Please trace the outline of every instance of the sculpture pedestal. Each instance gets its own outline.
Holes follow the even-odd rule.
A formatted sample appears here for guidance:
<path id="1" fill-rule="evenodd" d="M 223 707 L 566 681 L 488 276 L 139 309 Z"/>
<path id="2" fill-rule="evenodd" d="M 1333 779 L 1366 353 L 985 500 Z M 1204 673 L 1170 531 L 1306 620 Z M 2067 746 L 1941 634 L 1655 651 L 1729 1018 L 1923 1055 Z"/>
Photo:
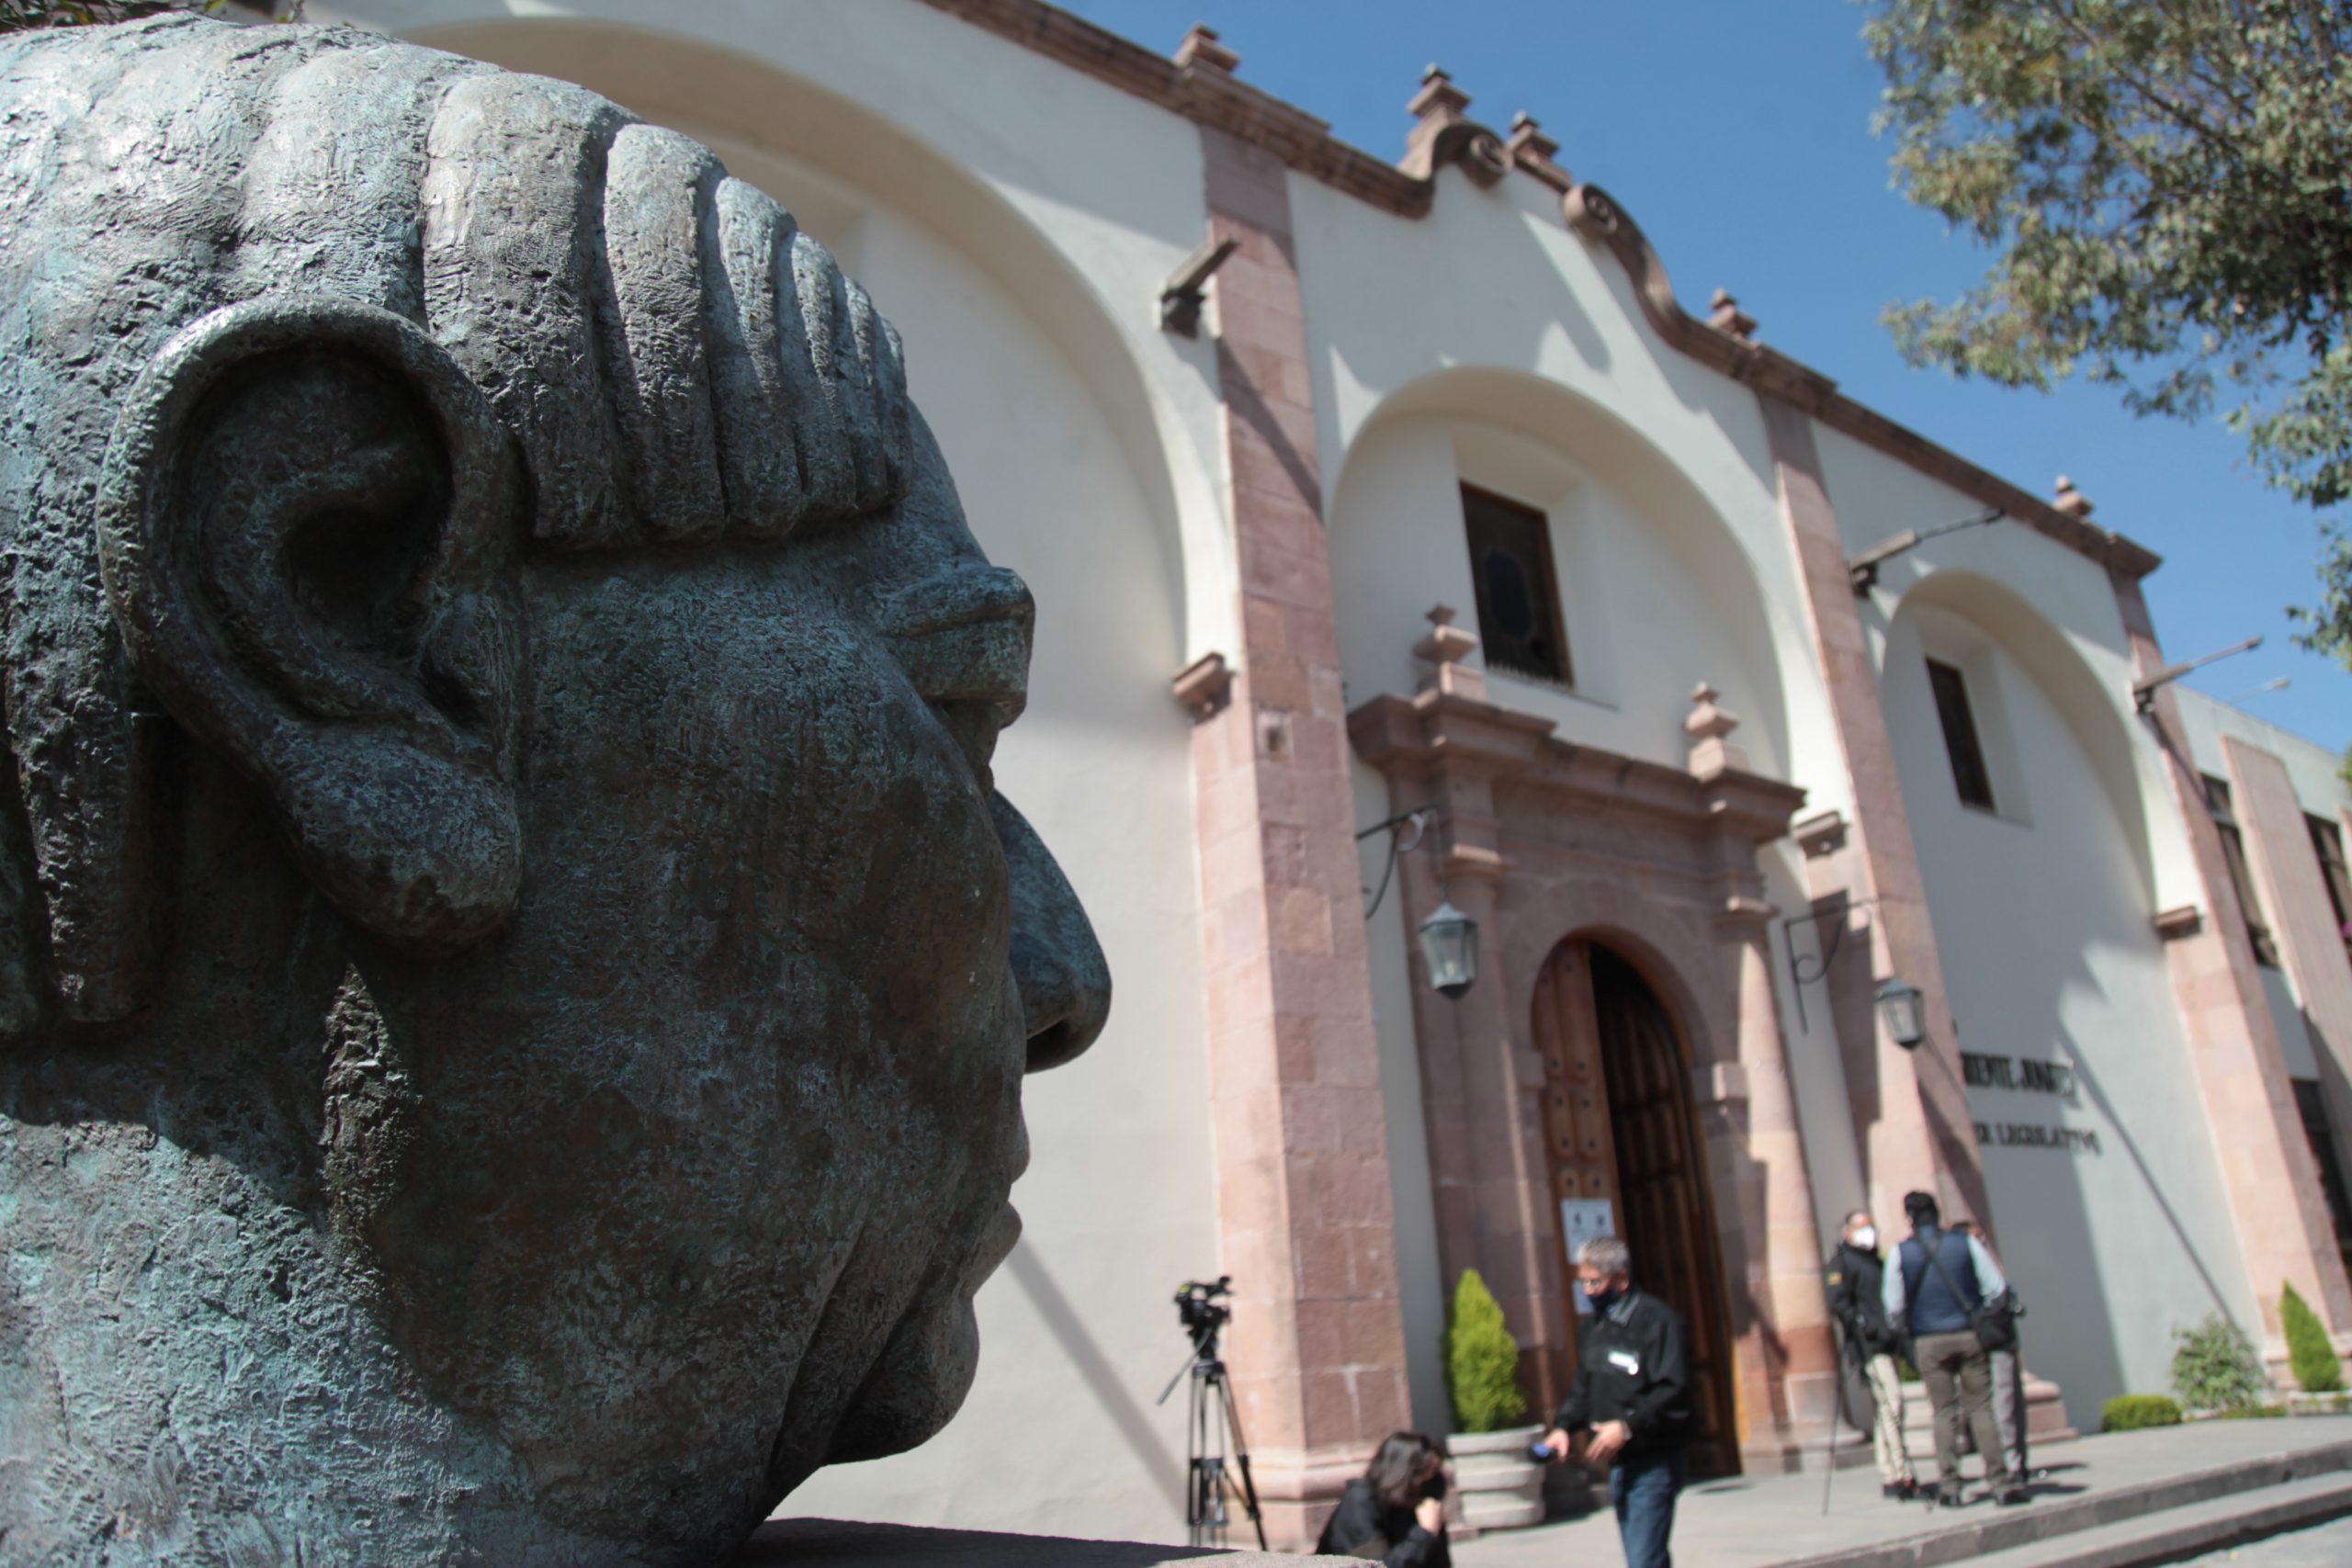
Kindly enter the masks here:
<path id="1" fill-rule="evenodd" d="M 726 1568 L 1150 1568 L 1201 1560 L 1221 1561 L 1233 1568 L 1308 1568 L 1312 1563 L 1344 1564 L 1359 1560 L 1042 1537 L 811 1519 L 787 1519 L 768 1522 L 726 1562 Z M 1249 1539 L 1248 1522 L 1243 1518 L 1234 1535 Z"/>

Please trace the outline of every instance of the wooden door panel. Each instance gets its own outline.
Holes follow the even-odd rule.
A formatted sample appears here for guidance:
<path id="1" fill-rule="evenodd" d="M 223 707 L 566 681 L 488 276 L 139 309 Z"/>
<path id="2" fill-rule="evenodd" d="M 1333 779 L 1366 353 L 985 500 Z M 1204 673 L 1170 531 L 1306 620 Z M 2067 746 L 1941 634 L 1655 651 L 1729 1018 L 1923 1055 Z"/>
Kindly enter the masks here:
<path id="1" fill-rule="evenodd" d="M 1555 1198 L 1607 1199 L 1616 1214 L 1618 1234 L 1636 1241 L 1640 1282 L 1684 1315 L 1690 1327 L 1692 1383 L 1699 1431 L 1690 1457 L 1701 1472 L 1729 1473 L 1739 1468 L 1724 1303 L 1684 1054 L 1663 1006 L 1625 961 L 1586 942 L 1568 942 L 1556 948 L 1538 980 L 1533 1008 L 1533 1041 L 1544 1065 L 1544 1122 Z M 1572 1350 L 1579 1325 L 1571 1311 L 1567 1339 Z M 1563 1247 L 1564 1280 L 1575 1273 Z"/>

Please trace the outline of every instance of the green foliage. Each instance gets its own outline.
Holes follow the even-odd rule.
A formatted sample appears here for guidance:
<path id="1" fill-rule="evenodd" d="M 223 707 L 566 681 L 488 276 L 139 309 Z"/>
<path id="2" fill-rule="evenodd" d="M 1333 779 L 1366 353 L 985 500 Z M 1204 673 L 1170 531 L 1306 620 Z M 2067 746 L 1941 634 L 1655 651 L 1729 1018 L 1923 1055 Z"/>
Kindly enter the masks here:
<path id="1" fill-rule="evenodd" d="M 2285 1285 L 2279 1310 L 2292 1372 L 2302 1391 L 2314 1393 L 2336 1393 L 2344 1388 L 2341 1364 L 2334 1350 L 2324 1325 L 2290 1284 Z"/>
<path id="2" fill-rule="evenodd" d="M 2270 1403 L 2244 1405 L 2221 1409 L 2211 1413 L 2214 1419 L 2230 1420 L 2285 1418 L 2290 1415 L 2290 1407 L 2282 1404 Z"/>
<path id="3" fill-rule="evenodd" d="M 1871 8 L 1863 37 L 1889 80 L 1878 128 L 1894 138 L 1896 186 L 1996 254 L 1983 281 L 1954 302 L 1919 301 L 1888 312 L 1898 344 L 1912 361 L 2043 390 L 2075 371 L 2119 389 L 2133 412 L 2202 420 L 2222 395 L 2259 476 L 2322 511 L 2352 499 L 2352 6 L 2305 0 L 1860 0 Z M 2352 663 L 2352 535 L 2324 520 L 2319 562 L 2323 604 L 2298 615 L 2301 640 Z"/>
<path id="4" fill-rule="evenodd" d="M 2173 1391 L 2184 1407 L 2202 1411 L 2231 1411 L 2257 1405 L 2269 1387 L 2261 1361 L 2244 1332 L 2217 1311 L 2193 1329 L 2175 1331 L 2176 1350 L 2172 1365 Z"/>
<path id="5" fill-rule="evenodd" d="M 2183 1414 L 2179 1404 L 2172 1397 L 2157 1394 L 2125 1394 L 2109 1399 L 2103 1407 L 2101 1427 L 2102 1432 L 2119 1432 L 2177 1425 L 2182 1423 Z"/>
<path id="6" fill-rule="evenodd" d="M 1505 1322 L 1501 1308 L 1476 1269 L 1465 1269 L 1458 1281 L 1446 1334 L 1446 1359 L 1449 1388 L 1459 1429 L 1466 1434 L 1500 1430 L 1521 1419 L 1528 1406 L 1517 1381 L 1519 1348 Z"/>

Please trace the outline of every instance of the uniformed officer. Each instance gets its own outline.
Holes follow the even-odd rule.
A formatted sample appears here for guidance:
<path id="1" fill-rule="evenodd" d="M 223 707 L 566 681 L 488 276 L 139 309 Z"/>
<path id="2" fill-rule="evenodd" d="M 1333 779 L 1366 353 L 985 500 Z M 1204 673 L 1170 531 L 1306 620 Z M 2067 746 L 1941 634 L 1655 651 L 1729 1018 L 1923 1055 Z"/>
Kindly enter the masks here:
<path id="1" fill-rule="evenodd" d="M 1886 1497 L 1906 1500 L 1919 1495 L 1904 1434 L 1904 1388 L 1895 1359 L 1903 1346 L 1887 1316 L 1883 1297 L 1883 1260 L 1876 1224 L 1867 1210 L 1855 1210 L 1845 1218 L 1839 1247 L 1826 1264 L 1826 1285 L 1830 1311 L 1840 1328 L 1844 1356 L 1866 1375 L 1873 1406 L 1871 1424 L 1876 1462 Z"/>

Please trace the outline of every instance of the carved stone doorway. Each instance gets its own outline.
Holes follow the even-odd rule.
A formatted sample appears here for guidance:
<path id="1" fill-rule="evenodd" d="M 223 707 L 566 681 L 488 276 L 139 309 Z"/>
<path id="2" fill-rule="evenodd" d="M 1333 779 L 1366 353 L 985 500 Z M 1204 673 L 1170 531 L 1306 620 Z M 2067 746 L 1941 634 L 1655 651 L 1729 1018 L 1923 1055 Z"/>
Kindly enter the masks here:
<path id="1" fill-rule="evenodd" d="M 1733 1474 L 1741 1467 L 1727 1321 L 1701 1131 L 1690 1092 L 1690 1055 L 1667 1007 L 1631 963 L 1598 942 L 1572 938 L 1555 948 L 1536 983 L 1532 1036 L 1545 1066 L 1544 1126 L 1555 1200 L 1609 1202 L 1616 1234 L 1632 1242 L 1637 1282 L 1680 1313 L 1690 1326 L 1692 1393 L 1699 1426 L 1690 1458 L 1702 1474 Z M 1566 1341 L 1573 1359 L 1579 1322 L 1571 1311 Z M 1574 1276 L 1562 1222 L 1564 1279 Z"/>

